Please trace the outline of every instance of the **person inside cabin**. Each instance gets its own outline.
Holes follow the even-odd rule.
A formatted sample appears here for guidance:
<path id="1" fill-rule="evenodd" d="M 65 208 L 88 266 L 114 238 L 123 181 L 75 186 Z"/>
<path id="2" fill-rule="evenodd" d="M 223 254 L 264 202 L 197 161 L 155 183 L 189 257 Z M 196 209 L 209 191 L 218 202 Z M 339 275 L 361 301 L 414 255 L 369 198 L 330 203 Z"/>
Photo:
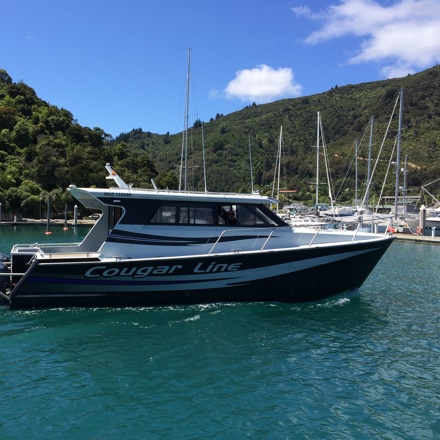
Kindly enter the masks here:
<path id="1" fill-rule="evenodd" d="M 228 212 L 227 213 L 227 220 L 226 220 L 228 225 L 231 225 L 236 224 L 236 220 L 235 213 L 231 206 Z"/>

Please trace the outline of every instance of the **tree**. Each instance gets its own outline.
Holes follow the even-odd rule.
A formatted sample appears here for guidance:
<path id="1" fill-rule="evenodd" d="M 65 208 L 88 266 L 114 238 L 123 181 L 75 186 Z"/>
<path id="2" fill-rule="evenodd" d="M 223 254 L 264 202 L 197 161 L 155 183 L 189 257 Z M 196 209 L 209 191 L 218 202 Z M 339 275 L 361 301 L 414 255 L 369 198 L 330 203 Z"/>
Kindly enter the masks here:
<path id="1" fill-rule="evenodd" d="M 32 164 L 32 172 L 34 180 L 44 189 L 48 191 L 58 187 L 60 183 L 57 177 L 57 169 L 65 166 L 65 160 L 60 156 L 59 152 L 50 146 L 46 145 L 40 149 L 37 156 Z"/>
<path id="2" fill-rule="evenodd" d="M 2 129 L 4 130 L 0 130 L 0 151 L 9 154 L 14 154 L 17 147 L 12 138 L 12 132 L 6 129 Z"/>
<path id="3" fill-rule="evenodd" d="M 176 175 L 174 171 L 168 171 L 168 172 L 161 170 L 154 180 L 158 188 L 163 189 L 177 190 L 178 188 L 178 180 Z"/>
<path id="4" fill-rule="evenodd" d="M 21 184 L 19 188 L 23 193 L 27 193 L 31 195 L 39 196 L 42 190 L 42 188 L 34 182 L 28 179 L 25 179 Z"/>
<path id="5" fill-rule="evenodd" d="M 8 189 L 16 186 L 16 182 L 12 175 L 6 172 L 2 171 L 0 171 L 0 188 L 4 189 Z"/>
<path id="6" fill-rule="evenodd" d="M 13 139 L 16 145 L 20 148 L 24 148 L 31 144 L 31 126 L 25 119 L 20 119 L 15 126 L 13 132 Z"/>
<path id="7" fill-rule="evenodd" d="M 12 79 L 6 71 L 7 70 L 1 69 L 0 70 L 0 86 L 3 85 L 7 85 L 12 84 Z"/>
<path id="8" fill-rule="evenodd" d="M 41 200 L 39 196 L 31 195 L 24 197 L 21 203 L 21 210 L 23 215 L 27 217 L 35 218 L 39 218 L 40 211 L 41 205 Z"/>
<path id="9" fill-rule="evenodd" d="M 0 131 L 3 129 L 8 129 L 8 130 L 12 129 L 15 125 L 17 117 L 17 112 L 15 108 L 11 106 L 5 105 L 0 105 Z"/>
<path id="10" fill-rule="evenodd" d="M 14 213 L 16 213 L 20 212 L 21 208 L 22 198 L 23 194 L 19 191 L 19 189 L 15 187 L 10 187 L 4 194 L 4 207 L 5 211 L 10 211 Z"/>

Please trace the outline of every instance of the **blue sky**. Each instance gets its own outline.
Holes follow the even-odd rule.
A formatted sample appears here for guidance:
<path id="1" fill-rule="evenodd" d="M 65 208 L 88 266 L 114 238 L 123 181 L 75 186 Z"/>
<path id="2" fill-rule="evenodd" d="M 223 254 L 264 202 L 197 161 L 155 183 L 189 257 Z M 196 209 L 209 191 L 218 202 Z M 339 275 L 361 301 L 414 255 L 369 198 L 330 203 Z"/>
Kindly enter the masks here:
<path id="1" fill-rule="evenodd" d="M 190 124 L 197 118 L 207 122 L 218 114 L 229 114 L 255 102 L 262 103 L 325 92 L 333 87 L 403 76 L 434 66 L 440 62 L 440 0 L 123 0 L 0 0 L 0 68 L 5 69 L 15 82 L 22 81 L 34 88 L 38 96 L 51 104 L 68 109 L 82 126 L 100 127 L 113 136 L 138 128 L 156 133 L 174 133 L 182 131 L 188 52 L 191 48 Z"/>

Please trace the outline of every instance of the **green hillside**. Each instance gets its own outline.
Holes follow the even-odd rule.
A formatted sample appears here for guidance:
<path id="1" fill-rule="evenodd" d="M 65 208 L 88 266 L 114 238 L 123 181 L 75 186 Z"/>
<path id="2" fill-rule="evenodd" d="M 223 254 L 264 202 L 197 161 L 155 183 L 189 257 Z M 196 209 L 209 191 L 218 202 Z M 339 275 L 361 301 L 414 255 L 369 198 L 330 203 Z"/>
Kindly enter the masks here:
<path id="1" fill-rule="evenodd" d="M 404 105 L 402 139 L 401 143 L 402 165 L 405 155 L 408 160 L 407 180 L 410 194 L 419 195 L 420 185 L 440 177 L 440 67 L 438 66 L 420 73 L 402 78 L 340 87 L 336 86 L 330 91 L 312 96 L 281 100 L 270 104 L 249 106 L 240 111 L 225 116 L 219 115 L 213 120 L 204 123 L 204 140 L 208 190 L 229 191 L 249 191 L 251 187 L 249 156 L 249 138 L 252 152 L 254 186 L 265 193 L 271 192 L 274 176 L 274 169 L 278 147 L 280 127 L 283 126 L 283 156 L 281 164 L 281 187 L 296 191 L 294 199 L 312 202 L 316 188 L 310 183 L 316 181 L 316 123 L 318 110 L 322 118 L 330 170 L 334 191 L 340 202 L 353 200 L 355 184 L 355 141 L 359 142 L 358 174 L 360 190 L 366 179 L 369 136 L 369 121 L 374 114 L 373 148 L 372 157 L 376 158 L 383 143 L 383 149 L 373 183 L 373 193 L 380 193 L 396 138 L 398 123 L 398 106 L 391 122 L 387 137 L 384 138 L 400 89 L 404 87 Z M 117 137 L 113 142 L 125 141 L 129 146 L 147 151 L 158 169 L 177 170 L 180 163 L 182 135 L 166 136 L 166 144 L 161 138 L 137 130 Z M 202 144 L 201 121 L 196 121 L 189 135 L 189 160 L 188 172 L 191 188 L 203 189 Z M 387 177 L 385 194 L 394 195 L 395 174 L 392 167 Z M 322 164 L 320 182 L 328 182 Z M 324 202 L 328 191 L 324 184 L 321 191 Z M 324 164 L 323 156 L 320 162 Z"/>
<path id="2" fill-rule="evenodd" d="M 294 199 L 312 203 L 314 198 L 316 173 L 316 112 L 321 114 L 333 187 L 338 202 L 348 202 L 354 198 L 354 153 L 356 140 L 360 142 L 358 163 L 359 191 L 364 187 L 366 176 L 370 118 L 374 115 L 373 160 L 384 142 L 383 150 L 374 179 L 373 192 L 379 195 L 396 137 L 398 116 L 396 112 L 385 141 L 384 137 L 400 88 L 404 88 L 404 109 L 402 139 L 402 159 L 407 155 L 409 164 L 407 175 L 409 194 L 419 195 L 420 185 L 440 177 L 440 66 L 399 79 L 335 87 L 330 91 L 312 96 L 282 100 L 263 105 L 252 105 L 228 115 L 219 115 L 203 124 L 207 180 L 207 188 L 211 191 L 251 191 L 249 155 L 249 142 L 252 154 L 254 188 L 263 193 L 271 193 L 280 130 L 283 126 L 283 155 L 281 163 L 281 188 L 295 190 Z M 177 188 L 183 134 L 162 135 L 136 130 L 122 134 L 113 139 L 101 128 L 80 126 L 70 112 L 41 100 L 32 88 L 22 82 L 15 83 L 5 70 L 0 70 L 0 201 L 4 210 L 35 217 L 43 201 L 50 197 L 56 209 L 63 210 L 65 203 L 73 203 L 64 189 L 73 183 L 79 186 L 106 185 L 104 163 L 109 161 L 124 179 L 136 186 L 148 186 L 153 177 L 158 187 Z M 203 190 L 202 121 L 196 120 L 189 134 L 188 187 Z M 321 157 L 322 201 L 326 201 L 328 191 L 325 184 L 324 155 Z M 390 170 L 384 194 L 393 195 L 395 175 Z"/>

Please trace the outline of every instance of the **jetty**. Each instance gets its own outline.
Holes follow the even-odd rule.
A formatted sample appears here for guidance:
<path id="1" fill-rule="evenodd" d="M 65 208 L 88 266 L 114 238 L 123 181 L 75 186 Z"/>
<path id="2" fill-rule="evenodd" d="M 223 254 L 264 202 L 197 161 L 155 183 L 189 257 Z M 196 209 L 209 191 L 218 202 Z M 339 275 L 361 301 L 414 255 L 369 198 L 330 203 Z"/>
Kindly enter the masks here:
<path id="1" fill-rule="evenodd" d="M 440 244 L 440 237 L 425 236 L 413 234 L 405 233 L 394 233 L 393 235 L 397 241 L 402 241 L 419 243 L 424 244 Z"/>

